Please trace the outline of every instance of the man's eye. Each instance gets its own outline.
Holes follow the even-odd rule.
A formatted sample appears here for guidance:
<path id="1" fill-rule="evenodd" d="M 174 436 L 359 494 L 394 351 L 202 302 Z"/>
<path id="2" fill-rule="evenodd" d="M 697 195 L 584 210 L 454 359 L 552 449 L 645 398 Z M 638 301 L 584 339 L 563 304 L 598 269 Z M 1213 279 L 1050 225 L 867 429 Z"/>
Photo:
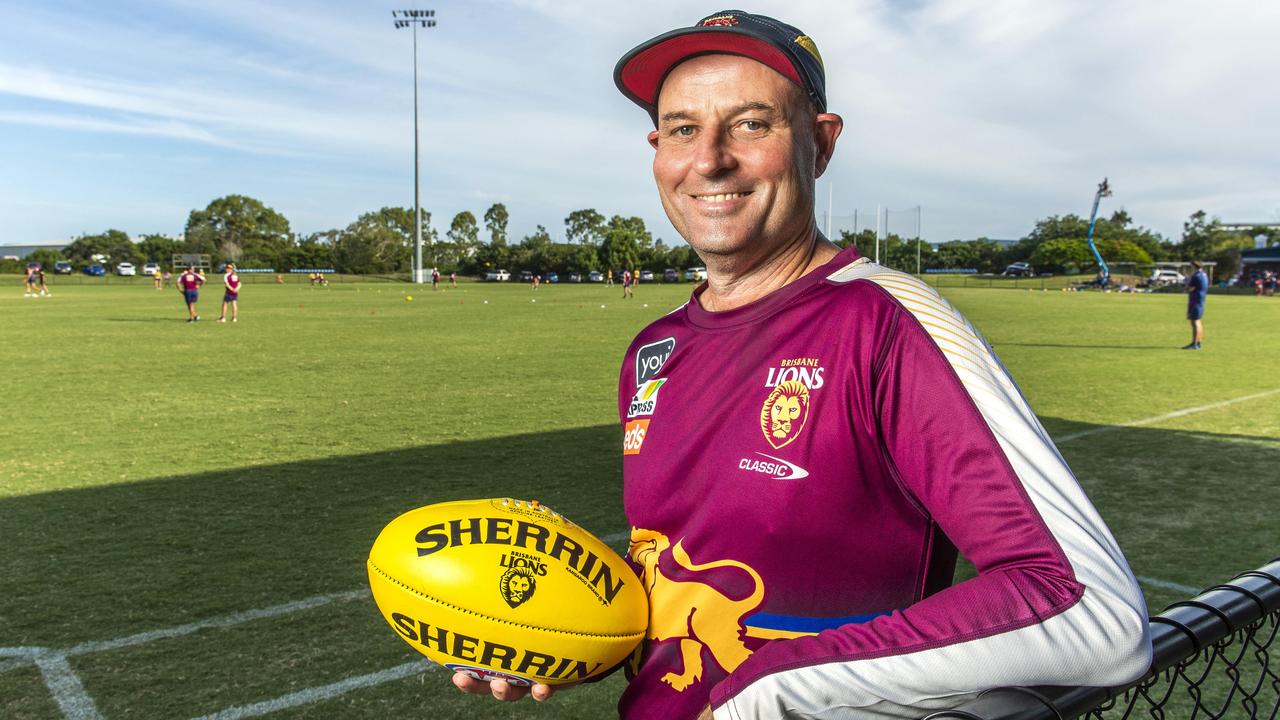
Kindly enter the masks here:
<path id="1" fill-rule="evenodd" d="M 693 135 L 695 130 L 692 126 L 682 126 L 674 129 L 674 134 L 684 137 L 689 137 Z"/>
<path id="2" fill-rule="evenodd" d="M 741 123 L 740 127 L 749 132 L 758 132 L 764 130 L 766 126 L 761 122 L 753 120 L 746 120 Z"/>

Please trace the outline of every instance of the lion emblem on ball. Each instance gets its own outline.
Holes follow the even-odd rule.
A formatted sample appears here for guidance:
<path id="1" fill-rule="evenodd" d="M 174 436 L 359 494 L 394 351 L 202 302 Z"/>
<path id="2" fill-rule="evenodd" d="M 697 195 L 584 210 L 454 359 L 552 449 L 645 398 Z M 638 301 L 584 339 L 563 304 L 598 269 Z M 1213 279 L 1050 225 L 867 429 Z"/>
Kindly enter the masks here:
<path id="1" fill-rule="evenodd" d="M 527 602 L 535 592 L 537 586 L 535 577 L 531 569 L 523 568 L 510 568 L 503 573 L 500 580 L 500 593 L 510 607 L 515 608 Z"/>
<path id="2" fill-rule="evenodd" d="M 769 395 L 762 408 L 760 419 L 761 428 L 767 440 L 774 449 L 780 449 L 794 440 L 804 427 L 810 404 L 810 396 L 808 387 L 800 381 L 791 380 L 778 384 Z"/>

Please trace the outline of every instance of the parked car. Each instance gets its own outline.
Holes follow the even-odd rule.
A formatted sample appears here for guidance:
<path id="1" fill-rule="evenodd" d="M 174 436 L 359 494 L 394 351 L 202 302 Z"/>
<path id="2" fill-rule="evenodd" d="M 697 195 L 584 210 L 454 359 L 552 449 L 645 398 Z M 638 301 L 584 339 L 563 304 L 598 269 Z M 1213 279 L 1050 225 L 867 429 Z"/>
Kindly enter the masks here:
<path id="1" fill-rule="evenodd" d="M 510 273 L 504 269 L 494 269 L 486 272 L 485 277 L 485 281 L 509 281 L 511 278 Z"/>
<path id="2" fill-rule="evenodd" d="M 693 267 L 686 270 L 684 277 L 686 281 L 700 282 L 707 280 L 706 267 Z"/>
<path id="3" fill-rule="evenodd" d="M 587 281 L 593 283 L 600 283 L 604 282 L 604 275 L 600 272 L 596 271 L 592 271 L 588 273 Z"/>
<path id="4" fill-rule="evenodd" d="M 70 262 L 64 261 L 56 261 L 54 268 L 54 273 L 57 274 L 67 275 L 72 274 L 73 268 Z"/>
<path id="5" fill-rule="evenodd" d="M 673 283 L 679 282 L 679 273 L 673 268 L 668 268 L 664 270 L 663 282 Z"/>
<path id="6" fill-rule="evenodd" d="M 545 275 L 544 281 L 548 283 L 559 283 L 559 277 L 557 273 L 552 272 Z"/>
<path id="7" fill-rule="evenodd" d="M 157 272 L 161 272 L 159 263 L 149 262 L 142 267 L 141 274 L 147 276 L 153 276 Z"/>
<path id="8" fill-rule="evenodd" d="M 654 279 L 654 273 L 649 270 L 642 270 L 639 274 L 639 282 L 652 282 Z"/>
<path id="9" fill-rule="evenodd" d="M 582 278 L 581 274 L 574 272 L 576 273 L 570 273 L 567 277 L 567 282 L 574 283 L 582 283 Z"/>
<path id="10" fill-rule="evenodd" d="M 1148 285 L 1160 285 L 1181 284 L 1185 283 L 1186 279 L 1183 275 L 1175 270 L 1169 269 L 1155 269 L 1148 280 Z"/>
<path id="11" fill-rule="evenodd" d="M 102 277 L 106 275 L 105 268 L 99 264 L 93 264 L 84 267 L 82 271 L 86 275 Z"/>
<path id="12" fill-rule="evenodd" d="M 123 262 L 116 265 L 116 274 L 120 276 L 134 276 L 138 273 L 133 263 Z"/>
<path id="13" fill-rule="evenodd" d="M 524 270 L 519 272 L 519 281 L 524 282 L 532 282 L 534 275 L 532 271 Z"/>
<path id="14" fill-rule="evenodd" d="M 1008 265 L 1002 273 L 1003 276 L 1022 277 L 1031 277 L 1035 275 L 1034 271 L 1029 263 L 1020 261 Z"/>

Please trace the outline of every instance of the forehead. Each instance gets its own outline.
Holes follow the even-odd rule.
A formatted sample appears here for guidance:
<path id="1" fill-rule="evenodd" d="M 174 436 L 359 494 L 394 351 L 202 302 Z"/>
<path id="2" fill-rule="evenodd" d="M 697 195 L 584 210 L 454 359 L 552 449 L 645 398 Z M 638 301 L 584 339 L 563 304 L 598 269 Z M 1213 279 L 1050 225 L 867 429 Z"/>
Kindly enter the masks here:
<path id="1" fill-rule="evenodd" d="M 660 114 L 675 110 L 691 109 L 685 106 L 739 106 L 747 102 L 762 102 L 786 108 L 800 91 L 794 84 L 778 72 L 759 62 L 742 56 L 719 54 L 712 54 L 692 58 L 677 65 L 664 80 L 657 99 L 658 110 Z"/>

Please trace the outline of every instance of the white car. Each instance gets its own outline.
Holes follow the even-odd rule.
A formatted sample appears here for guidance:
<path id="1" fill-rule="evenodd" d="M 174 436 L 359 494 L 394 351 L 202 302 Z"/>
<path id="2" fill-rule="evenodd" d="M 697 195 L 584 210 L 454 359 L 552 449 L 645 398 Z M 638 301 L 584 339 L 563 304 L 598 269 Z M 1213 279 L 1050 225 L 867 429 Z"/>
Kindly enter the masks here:
<path id="1" fill-rule="evenodd" d="M 591 283 L 597 283 L 604 282 L 604 275 L 597 271 L 588 272 L 587 281 Z"/>
<path id="2" fill-rule="evenodd" d="M 141 274 L 149 277 L 160 271 L 160 266 L 156 263 L 146 263 L 141 270 Z"/>
<path id="3" fill-rule="evenodd" d="M 504 269 L 494 269 L 486 272 L 485 277 L 485 281 L 510 281 L 511 277 L 510 273 Z"/>
<path id="4" fill-rule="evenodd" d="M 700 282 L 707 280 L 707 273 L 705 267 L 694 267 L 686 269 L 684 276 L 686 281 Z"/>
<path id="5" fill-rule="evenodd" d="M 135 276 L 137 273 L 135 266 L 133 264 L 126 262 L 121 262 L 116 267 L 116 274 L 120 276 Z"/>
<path id="6" fill-rule="evenodd" d="M 1185 282 L 1186 278 L 1180 273 L 1171 269 L 1156 269 L 1152 274 L 1148 281 L 1149 285 L 1158 285 L 1181 284 Z"/>

